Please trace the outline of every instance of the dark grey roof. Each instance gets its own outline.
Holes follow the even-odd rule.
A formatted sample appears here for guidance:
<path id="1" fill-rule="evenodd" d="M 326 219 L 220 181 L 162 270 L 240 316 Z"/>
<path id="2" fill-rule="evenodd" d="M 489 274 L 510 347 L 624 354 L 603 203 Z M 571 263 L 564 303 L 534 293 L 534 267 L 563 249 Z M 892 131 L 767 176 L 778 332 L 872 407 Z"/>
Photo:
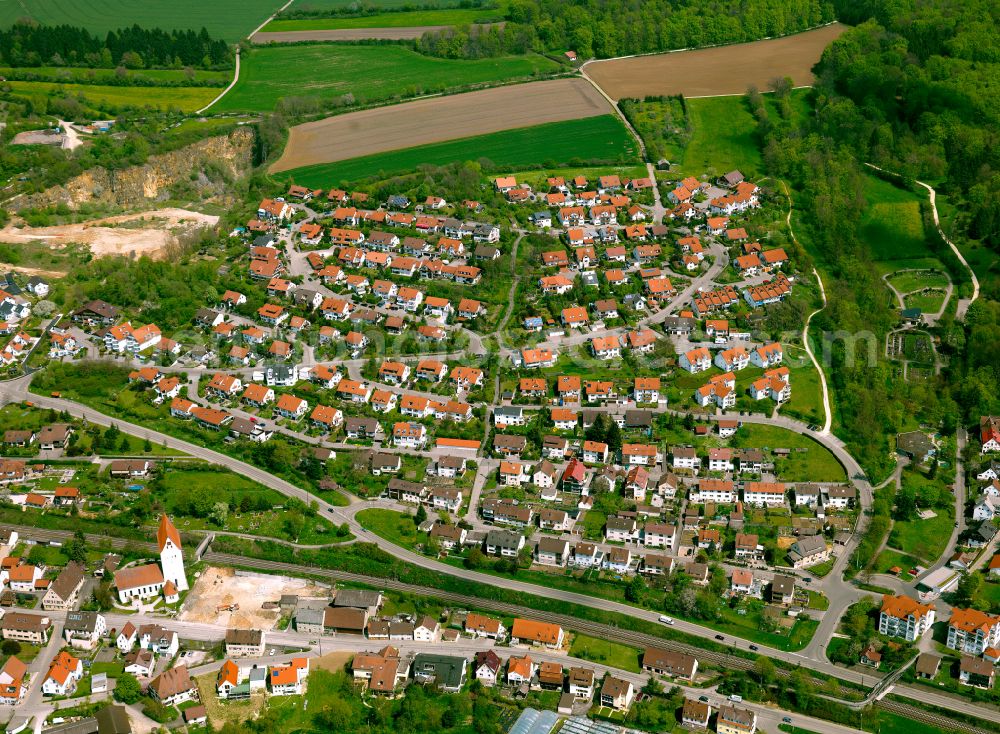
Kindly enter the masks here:
<path id="1" fill-rule="evenodd" d="M 496 529 L 491 529 L 486 536 L 486 545 L 503 548 L 517 549 L 523 536 L 521 534 L 511 531 Z"/>
<path id="2" fill-rule="evenodd" d="M 415 676 L 433 677 L 439 686 L 454 688 L 460 685 L 464 677 L 467 660 L 463 657 L 420 653 L 415 656 L 413 662 L 413 668 Z"/>
<path id="3" fill-rule="evenodd" d="M 64 629 L 72 631 L 90 633 L 96 629 L 99 616 L 98 612 L 88 611 L 71 611 L 67 613 Z"/>
<path id="4" fill-rule="evenodd" d="M 348 589 L 342 589 L 337 591 L 333 604 L 336 607 L 346 607 L 365 608 L 379 605 L 381 601 L 381 594 L 376 591 Z"/>

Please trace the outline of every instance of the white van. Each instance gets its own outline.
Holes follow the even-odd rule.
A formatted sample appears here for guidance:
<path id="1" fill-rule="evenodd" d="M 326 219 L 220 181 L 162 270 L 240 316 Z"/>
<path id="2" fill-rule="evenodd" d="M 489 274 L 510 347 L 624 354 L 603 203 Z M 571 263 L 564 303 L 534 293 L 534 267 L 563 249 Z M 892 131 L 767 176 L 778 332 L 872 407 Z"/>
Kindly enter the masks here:
<path id="1" fill-rule="evenodd" d="M 672 617 L 666 616 L 659 616 L 659 622 L 669 625 L 673 625 L 674 621 Z"/>

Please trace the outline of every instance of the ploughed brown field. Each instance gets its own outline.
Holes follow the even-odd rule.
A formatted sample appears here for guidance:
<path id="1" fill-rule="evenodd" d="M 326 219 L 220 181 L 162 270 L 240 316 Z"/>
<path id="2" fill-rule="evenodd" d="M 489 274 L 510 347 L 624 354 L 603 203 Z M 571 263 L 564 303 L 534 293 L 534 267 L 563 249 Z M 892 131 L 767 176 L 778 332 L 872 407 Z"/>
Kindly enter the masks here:
<path id="1" fill-rule="evenodd" d="M 421 38 L 425 32 L 434 32 L 452 27 L 445 25 L 432 25 L 428 26 L 365 28 L 289 31 L 271 32 L 258 32 L 252 36 L 251 41 L 256 44 L 277 43 L 290 43 L 308 41 L 351 41 L 375 39 L 382 40 L 405 40 Z"/>
<path id="2" fill-rule="evenodd" d="M 810 85 L 813 81 L 812 66 L 818 62 L 825 47 L 842 34 L 848 28 L 838 22 L 828 26 L 782 38 L 721 47 L 592 62 L 585 66 L 585 73 L 613 99 L 680 94 L 690 97 L 741 94 L 752 84 L 765 92 L 774 78 L 790 76 L 796 86 Z"/>
<path id="3" fill-rule="evenodd" d="M 349 113 L 292 127 L 288 142 L 280 159 L 271 166 L 270 171 L 277 172 L 315 164 L 326 163 L 432 143 L 547 123 L 605 115 L 613 110 L 606 100 L 587 80 L 576 78 L 526 83 L 454 95 L 422 99 L 401 104 Z"/>

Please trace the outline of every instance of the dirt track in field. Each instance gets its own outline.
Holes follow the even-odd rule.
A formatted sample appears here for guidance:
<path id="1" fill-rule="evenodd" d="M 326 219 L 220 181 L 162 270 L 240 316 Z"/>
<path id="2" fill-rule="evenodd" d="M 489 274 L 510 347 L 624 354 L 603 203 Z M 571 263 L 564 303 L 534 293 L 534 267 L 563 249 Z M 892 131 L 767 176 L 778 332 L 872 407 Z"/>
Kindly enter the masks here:
<path id="1" fill-rule="evenodd" d="M 812 66 L 819 61 L 825 47 L 847 30 L 847 26 L 835 23 L 821 28 L 782 38 L 728 46 L 595 62 L 585 65 L 585 73 L 613 99 L 680 94 L 690 97 L 741 94 L 752 84 L 765 91 L 776 77 L 790 76 L 797 87 L 813 83 Z"/>
<path id="2" fill-rule="evenodd" d="M 423 99 L 402 104 L 350 113 L 292 127 L 289 139 L 281 158 L 271 166 L 270 171 L 277 172 L 314 164 L 325 163 L 460 138 L 546 123 L 604 115 L 612 112 L 610 105 L 586 80 L 577 78 L 526 83 L 461 94 Z"/>
<path id="3" fill-rule="evenodd" d="M 260 32 L 253 35 L 251 41 L 256 44 L 277 43 L 290 43 L 308 41 L 350 41 L 375 39 L 382 40 L 407 40 L 419 38 L 426 32 L 434 32 L 453 27 L 446 25 L 430 25 L 424 26 L 338 29 L 271 32 Z M 494 24 L 478 24 L 474 28 L 487 28 Z"/>

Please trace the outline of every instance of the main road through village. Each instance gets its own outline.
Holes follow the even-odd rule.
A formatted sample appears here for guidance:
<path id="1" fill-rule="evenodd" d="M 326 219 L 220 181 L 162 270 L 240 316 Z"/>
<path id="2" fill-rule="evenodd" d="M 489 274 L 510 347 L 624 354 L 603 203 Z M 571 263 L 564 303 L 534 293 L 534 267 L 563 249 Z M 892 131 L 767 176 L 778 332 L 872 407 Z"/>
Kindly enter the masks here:
<path id="1" fill-rule="evenodd" d="M 334 522 L 347 524 L 358 539 L 376 545 L 401 560 L 426 569 L 497 587 L 618 613 L 656 623 L 659 616 L 657 612 L 617 602 L 454 567 L 398 546 L 360 526 L 350 508 L 339 507 L 259 468 L 222 453 L 105 414 L 70 400 L 29 393 L 30 375 L 0 384 L 0 403 L 30 401 L 40 408 L 59 410 L 97 425 L 115 425 L 125 433 L 149 439 L 203 460 L 225 467 L 290 497 L 318 504 L 320 511 Z M 788 652 L 756 644 L 757 653 L 790 666 L 799 666 L 855 684 L 873 683 L 875 677 L 836 666 L 825 659 L 824 650 L 843 611 L 864 593 L 842 581 L 842 572 L 861 533 L 857 532 L 851 542 L 841 552 L 832 571 L 816 585 L 816 590 L 825 592 L 831 604 L 809 645 L 800 652 Z M 800 422 L 782 416 L 744 415 L 740 421 L 776 425 L 809 436 L 829 449 L 843 466 L 856 489 L 862 506 L 861 523 L 866 523 L 866 510 L 871 506 L 872 488 L 860 467 L 837 437 L 817 434 Z M 1000 711 L 991 707 L 970 705 L 967 701 L 913 686 L 896 684 L 892 690 L 896 694 L 945 708 L 961 706 L 962 710 L 985 720 L 1000 723 Z M 677 619 L 675 630 L 712 640 L 717 630 Z M 752 641 L 726 636 L 726 644 L 748 652 Z M 525 613 L 544 618 L 545 612 L 532 612 L 526 609 Z"/>

